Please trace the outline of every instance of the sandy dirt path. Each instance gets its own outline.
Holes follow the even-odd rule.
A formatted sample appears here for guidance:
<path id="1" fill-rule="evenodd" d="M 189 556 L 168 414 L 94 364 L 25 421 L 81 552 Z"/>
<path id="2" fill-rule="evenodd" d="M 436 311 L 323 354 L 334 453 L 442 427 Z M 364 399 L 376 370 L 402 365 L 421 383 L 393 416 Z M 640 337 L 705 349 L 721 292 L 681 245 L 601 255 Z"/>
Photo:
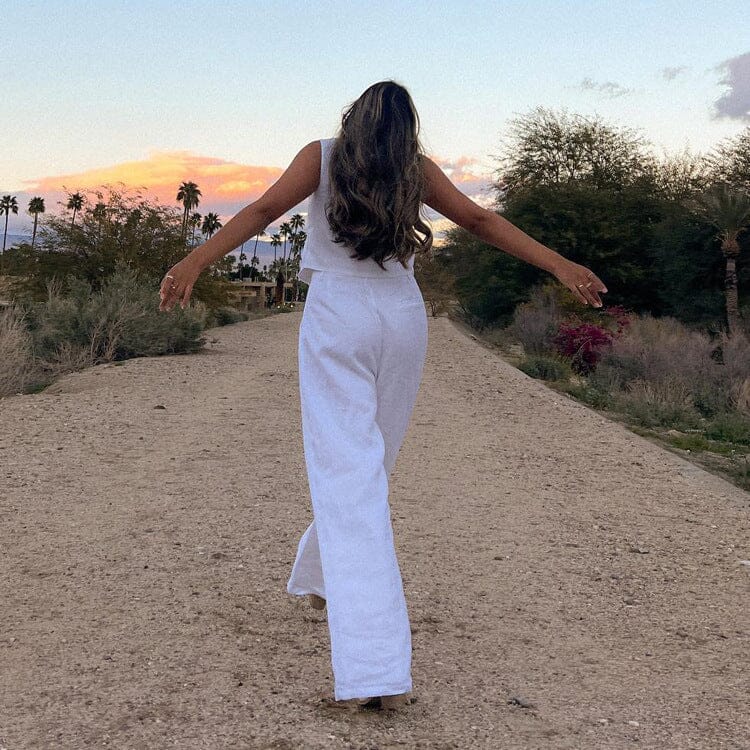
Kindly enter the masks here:
<path id="1" fill-rule="evenodd" d="M 418 700 L 406 715 L 347 713 L 320 704 L 332 691 L 326 617 L 284 591 L 299 536 L 311 518 L 300 431 L 296 342 L 300 312 L 210 330 L 208 351 L 193 355 L 136 359 L 68 375 L 42 393 L 0 400 L 0 748 L 36 748 L 497 748 L 655 748 L 750 748 L 750 621 L 750 536 L 749 495 L 517 371 L 445 318 L 431 319 L 428 358 L 417 406 L 390 485 L 393 522 L 414 635 L 414 694 Z"/>

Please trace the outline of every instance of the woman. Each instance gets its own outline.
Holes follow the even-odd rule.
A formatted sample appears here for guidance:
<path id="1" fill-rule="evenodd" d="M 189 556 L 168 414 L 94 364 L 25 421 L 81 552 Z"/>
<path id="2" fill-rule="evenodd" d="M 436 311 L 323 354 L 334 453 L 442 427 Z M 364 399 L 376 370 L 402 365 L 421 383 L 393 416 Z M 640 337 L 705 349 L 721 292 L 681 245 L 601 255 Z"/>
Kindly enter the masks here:
<path id="1" fill-rule="evenodd" d="M 273 186 L 242 210 L 215 235 L 168 271 L 161 285 L 161 310 L 171 310 L 178 300 L 184 309 L 200 272 L 311 196 L 299 278 L 310 284 L 299 331 L 299 377 L 304 450 L 314 519 L 300 540 L 287 587 L 288 593 L 308 596 L 313 607 L 327 609 L 336 702 L 353 702 L 361 707 L 396 708 L 412 701 L 410 626 L 393 539 L 388 498 L 388 480 L 408 424 L 421 379 L 427 344 L 427 312 L 414 276 L 414 254 L 430 250 L 433 234 L 419 216 L 424 203 L 486 242 L 552 273 L 584 303 L 600 307 L 605 285 L 590 271 L 539 243 L 494 212 L 482 208 L 456 189 L 435 163 L 424 155 L 419 140 L 419 118 L 406 88 L 392 81 L 382 81 L 368 88 L 344 113 L 337 137 L 307 144 Z"/>

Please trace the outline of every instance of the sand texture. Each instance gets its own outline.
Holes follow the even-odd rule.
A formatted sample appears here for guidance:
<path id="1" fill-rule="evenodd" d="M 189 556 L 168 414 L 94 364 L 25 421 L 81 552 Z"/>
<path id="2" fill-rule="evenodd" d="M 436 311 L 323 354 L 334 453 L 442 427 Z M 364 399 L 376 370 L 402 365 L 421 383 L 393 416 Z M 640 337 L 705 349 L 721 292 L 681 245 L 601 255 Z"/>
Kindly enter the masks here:
<path id="1" fill-rule="evenodd" d="M 35 748 L 277 748 L 419 748 L 568 749 L 651 748 L 683 750 L 750 747 L 750 565 L 750 495 L 521 373 L 445 318 L 430 319 L 430 343 L 422 388 L 391 483 L 392 518 L 413 630 L 415 704 L 404 714 L 353 713 L 322 704 L 333 692 L 326 617 L 284 591 L 299 536 L 311 518 L 300 429 L 296 343 L 299 311 L 210 330 L 207 352 L 106 364 L 66 376 L 43 392 L 0 400 L 0 748 Z"/>

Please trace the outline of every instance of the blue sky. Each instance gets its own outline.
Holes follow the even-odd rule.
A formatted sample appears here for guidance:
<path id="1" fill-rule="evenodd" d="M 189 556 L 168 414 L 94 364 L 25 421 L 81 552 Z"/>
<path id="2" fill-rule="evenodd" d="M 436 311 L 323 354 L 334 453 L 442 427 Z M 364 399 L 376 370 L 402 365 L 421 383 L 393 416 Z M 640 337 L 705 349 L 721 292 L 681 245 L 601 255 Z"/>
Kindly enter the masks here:
<path id="1" fill-rule="evenodd" d="M 48 186 L 61 174 L 73 181 L 87 172 L 180 152 L 232 164 L 284 168 L 304 143 L 334 134 L 343 108 L 372 82 L 391 77 L 408 86 L 421 116 L 424 147 L 448 170 L 462 157 L 476 176 L 489 175 L 510 119 L 540 106 L 601 117 L 612 124 L 634 128 L 654 143 L 655 151 L 705 150 L 750 125 L 750 36 L 740 32 L 747 27 L 747 2 L 660 2 L 432 2 L 197 2 L 27 1 L 3 8 L 5 74 L 2 86 L 4 147 L 0 155 L 0 192 L 18 194 L 23 209 L 37 186 Z M 222 204 L 224 211 L 236 210 L 242 201 Z M 18 226 L 31 223 L 25 214 L 12 221 Z M 717 116 L 716 102 L 726 96 L 719 108 L 731 116 Z M 467 180 L 474 191 L 479 180 Z"/>

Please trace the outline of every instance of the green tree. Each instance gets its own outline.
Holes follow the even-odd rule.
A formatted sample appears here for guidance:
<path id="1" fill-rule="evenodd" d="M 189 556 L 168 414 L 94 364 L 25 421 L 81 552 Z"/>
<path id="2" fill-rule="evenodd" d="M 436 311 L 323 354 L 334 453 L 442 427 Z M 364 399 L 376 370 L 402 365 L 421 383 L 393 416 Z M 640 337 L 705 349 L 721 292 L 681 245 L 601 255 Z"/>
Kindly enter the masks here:
<path id="1" fill-rule="evenodd" d="M 516 305 L 526 300 L 531 287 L 543 272 L 531 265 L 523 262 L 483 242 L 473 234 L 460 227 L 454 227 L 446 231 L 445 241 L 440 250 L 443 265 L 455 279 L 455 296 L 460 314 L 468 324 L 480 330 L 490 325 L 500 325 L 510 322 Z"/>
<path id="2" fill-rule="evenodd" d="M 710 170 L 711 180 L 714 184 L 725 182 L 750 192 L 750 125 L 744 131 L 719 143 L 708 155 L 706 159 Z"/>
<path id="3" fill-rule="evenodd" d="M 27 212 L 34 216 L 34 221 L 31 247 L 34 249 L 38 225 L 38 215 L 45 212 L 45 202 L 43 197 L 34 197 L 30 200 Z"/>
<path id="4" fill-rule="evenodd" d="M 434 248 L 429 255 L 421 253 L 415 258 L 414 268 L 416 277 L 424 298 L 430 308 L 432 316 L 436 317 L 442 313 L 446 312 L 452 302 L 456 297 L 455 278 L 446 268 L 439 248 Z"/>
<path id="5" fill-rule="evenodd" d="M 704 155 L 690 153 L 687 148 L 683 152 L 662 158 L 655 173 L 655 187 L 667 201 L 683 202 L 694 197 L 704 189 L 711 182 L 710 167 Z"/>
<path id="6" fill-rule="evenodd" d="M 94 204 L 84 204 L 74 227 L 65 215 L 47 214 L 39 227 L 39 236 L 44 238 L 45 253 L 32 253 L 30 244 L 21 247 L 14 257 L 14 272 L 18 277 L 19 292 L 32 300 L 39 301 L 45 299 L 47 283 L 56 278 L 63 281 L 69 276 L 84 280 L 96 289 L 113 273 L 117 262 L 121 261 L 152 280 L 155 304 L 158 304 L 158 288 L 164 272 L 186 255 L 187 251 L 181 232 L 181 213 L 175 206 L 166 206 L 145 198 L 136 190 L 106 188 L 105 192 L 95 191 L 99 202 L 105 204 L 108 220 L 102 226 Z M 202 273 L 194 286 L 193 298 L 212 308 L 228 303 L 227 283 Z"/>
<path id="7" fill-rule="evenodd" d="M 655 160 L 645 149 L 647 142 L 632 129 L 615 127 L 602 122 L 598 117 L 588 118 L 577 114 L 571 115 L 564 110 L 560 113 L 538 106 L 528 114 L 512 120 L 508 135 L 497 158 L 498 162 L 496 189 L 500 201 L 532 186 L 565 184 L 571 182 L 587 182 L 598 187 L 619 187 L 641 179 L 652 180 L 656 167 Z"/>

